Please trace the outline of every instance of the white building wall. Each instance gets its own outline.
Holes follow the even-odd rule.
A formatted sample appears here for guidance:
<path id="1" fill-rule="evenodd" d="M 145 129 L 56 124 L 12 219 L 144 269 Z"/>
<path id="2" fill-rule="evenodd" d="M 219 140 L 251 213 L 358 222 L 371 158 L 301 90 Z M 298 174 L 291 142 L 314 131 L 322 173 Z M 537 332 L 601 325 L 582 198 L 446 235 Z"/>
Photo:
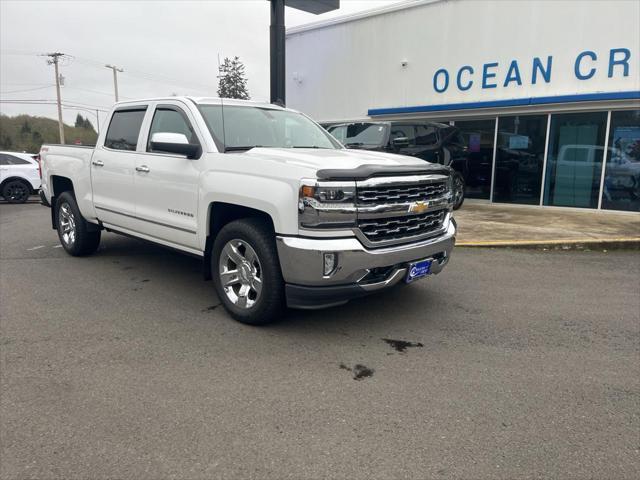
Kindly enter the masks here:
<path id="1" fill-rule="evenodd" d="M 401 9 L 386 9 L 386 13 L 289 29 L 287 33 L 287 104 L 322 121 L 366 118 L 369 109 L 397 107 L 429 106 L 611 92 L 640 92 L 640 0 L 425 0 Z M 546 68 L 549 55 L 552 59 L 549 83 L 539 73 L 536 84 L 532 82 L 533 59 L 538 57 Z M 447 69 L 450 83 L 445 91 L 438 93 L 433 86 L 434 75 L 440 69 Z M 577 57 L 585 51 L 594 52 L 596 60 L 587 54 L 579 63 L 580 74 L 585 76 L 595 67 L 593 77 L 582 80 L 576 77 L 575 69 Z M 462 66 L 471 66 L 475 72 L 463 71 L 460 82 L 465 88 L 472 79 L 473 85 L 464 92 L 456 86 L 456 76 Z M 628 72 L 623 64 L 615 65 L 609 78 L 609 57 L 612 49 L 621 49 L 614 55 L 614 60 L 627 60 Z M 496 76 L 486 78 L 486 86 L 496 84 L 496 88 L 483 88 L 483 68 Z M 504 85 L 510 66 L 515 59 L 517 67 L 510 67 L 512 81 Z M 515 68 L 519 70 L 522 86 L 515 79 Z M 444 74 L 440 72 L 438 89 L 443 87 Z"/>

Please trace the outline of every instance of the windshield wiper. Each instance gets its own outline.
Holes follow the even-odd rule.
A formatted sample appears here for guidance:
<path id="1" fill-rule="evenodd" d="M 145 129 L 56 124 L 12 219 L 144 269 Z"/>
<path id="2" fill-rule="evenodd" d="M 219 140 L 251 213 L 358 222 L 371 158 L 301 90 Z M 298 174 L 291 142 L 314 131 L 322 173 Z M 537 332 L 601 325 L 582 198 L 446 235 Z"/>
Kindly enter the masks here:
<path id="1" fill-rule="evenodd" d="M 315 149 L 328 149 L 328 147 L 323 147 L 312 145 L 314 146 L 293 146 L 289 148 L 298 148 Z"/>
<path id="2" fill-rule="evenodd" d="M 244 151 L 249 150 L 255 148 L 262 147 L 262 145 L 255 145 L 251 146 L 229 146 L 225 148 L 225 152 L 240 151 Z"/>
<path id="3" fill-rule="evenodd" d="M 362 146 L 365 144 L 362 142 L 352 142 L 348 143 L 343 144 L 347 147 L 353 147 Z"/>

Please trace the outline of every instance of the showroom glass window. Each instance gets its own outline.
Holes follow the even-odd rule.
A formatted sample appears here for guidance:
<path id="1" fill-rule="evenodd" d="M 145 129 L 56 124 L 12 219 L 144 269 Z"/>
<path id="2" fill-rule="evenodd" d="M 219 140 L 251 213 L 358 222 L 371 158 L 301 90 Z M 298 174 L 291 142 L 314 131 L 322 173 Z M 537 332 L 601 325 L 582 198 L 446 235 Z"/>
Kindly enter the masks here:
<path id="1" fill-rule="evenodd" d="M 608 143 L 605 176 L 602 195 L 602 209 L 608 209 L 633 211 L 640 212 L 640 110 L 612 111 Z"/>
<path id="2" fill-rule="evenodd" d="M 455 125 L 460 131 L 465 141 L 465 147 L 464 158 L 462 162 L 456 159 L 457 164 L 462 163 L 462 172 L 466 183 L 465 197 L 472 198 L 489 199 L 490 197 L 495 128 L 495 120 L 456 121 Z"/>
<path id="3" fill-rule="evenodd" d="M 498 130 L 493 201 L 498 202 L 526 204 L 539 204 L 540 198 L 548 115 L 530 115 L 528 116 L 514 116 L 500 117 L 498 121 Z"/>
<path id="4" fill-rule="evenodd" d="M 601 172 L 604 153 L 604 146 L 607 112 L 588 112 L 552 115 L 549 138 L 549 147 L 545 179 L 544 204 L 548 205 L 574 207 L 597 208 L 599 195 Z"/>

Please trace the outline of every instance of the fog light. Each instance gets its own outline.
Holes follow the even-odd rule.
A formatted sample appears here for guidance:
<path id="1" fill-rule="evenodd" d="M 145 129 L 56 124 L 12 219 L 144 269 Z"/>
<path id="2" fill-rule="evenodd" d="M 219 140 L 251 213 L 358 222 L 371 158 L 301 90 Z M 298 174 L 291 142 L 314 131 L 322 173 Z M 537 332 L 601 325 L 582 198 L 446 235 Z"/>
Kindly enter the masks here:
<path id="1" fill-rule="evenodd" d="M 337 265 L 337 253 L 324 253 L 323 257 L 324 259 L 323 265 L 324 263 L 323 272 L 324 276 L 328 276 L 332 274 L 335 270 Z"/>

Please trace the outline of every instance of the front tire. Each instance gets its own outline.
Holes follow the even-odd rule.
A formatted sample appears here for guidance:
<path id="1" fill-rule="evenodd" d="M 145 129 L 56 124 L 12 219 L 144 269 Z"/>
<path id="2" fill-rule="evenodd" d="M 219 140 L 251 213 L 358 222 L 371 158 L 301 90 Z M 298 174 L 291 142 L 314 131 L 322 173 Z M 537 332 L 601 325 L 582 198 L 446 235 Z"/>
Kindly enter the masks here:
<path id="1" fill-rule="evenodd" d="M 101 231 L 98 229 L 94 230 L 81 214 L 74 196 L 71 192 L 64 192 L 57 198 L 56 205 L 57 231 L 61 243 L 66 252 L 73 256 L 85 256 L 94 253 L 98 248 L 100 243 Z"/>
<path id="2" fill-rule="evenodd" d="M 24 181 L 20 180 L 12 180 L 7 182 L 2 189 L 2 195 L 8 203 L 15 204 L 25 203 L 27 200 L 31 192 L 31 186 Z"/>
<path id="3" fill-rule="evenodd" d="M 214 243 L 211 257 L 214 288 L 225 308 L 236 321 L 252 325 L 263 325 L 277 320 L 283 314 L 285 302 L 284 285 L 276 248 L 274 231 L 262 219 L 248 218 L 231 222 L 223 227 L 217 236 Z"/>

